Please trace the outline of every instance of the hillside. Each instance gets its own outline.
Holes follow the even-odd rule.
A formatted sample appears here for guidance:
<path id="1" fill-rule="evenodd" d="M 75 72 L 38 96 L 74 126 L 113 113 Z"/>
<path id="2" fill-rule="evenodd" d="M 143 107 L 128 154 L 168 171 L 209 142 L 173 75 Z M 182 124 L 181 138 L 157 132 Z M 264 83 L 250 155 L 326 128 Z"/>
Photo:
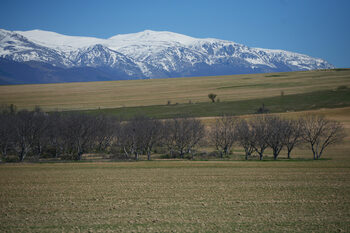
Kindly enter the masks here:
<path id="1" fill-rule="evenodd" d="M 350 87 L 350 69 L 338 69 L 336 70 L 331 70 L 296 72 L 222 76 L 164 79 L 99 82 L 29 85 L 18 85 L 0 86 L 0 104 L 14 104 L 20 108 L 32 109 L 37 105 L 48 111 L 57 110 L 81 110 L 144 106 L 159 105 L 166 105 L 169 100 L 171 104 L 210 102 L 207 96 L 210 93 L 216 93 L 221 102 L 248 100 L 272 97 L 279 97 L 283 91 L 284 96 L 306 93 L 317 91 L 333 90 L 341 86 L 346 86 Z"/>

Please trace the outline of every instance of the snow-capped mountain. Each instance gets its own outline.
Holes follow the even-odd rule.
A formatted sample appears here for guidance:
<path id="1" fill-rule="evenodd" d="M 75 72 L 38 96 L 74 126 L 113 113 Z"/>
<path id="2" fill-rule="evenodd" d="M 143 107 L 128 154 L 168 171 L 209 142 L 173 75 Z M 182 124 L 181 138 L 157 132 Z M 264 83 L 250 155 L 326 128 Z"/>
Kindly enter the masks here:
<path id="1" fill-rule="evenodd" d="M 118 35 L 105 39 L 62 35 L 54 32 L 38 30 L 26 31 L 9 31 L 0 29 L 0 84 L 13 83 L 44 83 L 57 82 L 111 80 L 146 78 L 157 78 L 216 75 L 307 70 L 335 68 L 325 60 L 301 54 L 280 50 L 274 50 L 248 47 L 234 42 L 216 39 L 199 39 L 176 33 L 163 31 L 159 32 L 147 30 L 137 33 Z"/>

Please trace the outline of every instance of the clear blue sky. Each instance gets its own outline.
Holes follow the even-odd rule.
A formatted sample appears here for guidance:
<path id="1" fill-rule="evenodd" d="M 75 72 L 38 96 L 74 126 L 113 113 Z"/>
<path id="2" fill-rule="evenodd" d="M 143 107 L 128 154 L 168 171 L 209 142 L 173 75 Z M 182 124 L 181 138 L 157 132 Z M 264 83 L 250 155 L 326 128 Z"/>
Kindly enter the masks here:
<path id="1" fill-rule="evenodd" d="M 282 49 L 306 54 L 325 59 L 337 67 L 350 67 L 350 0 L 191 0 L 92 0 L 0 0 L 0 28 L 11 30 L 27 30 L 38 29 L 54 31 L 63 34 L 106 38 L 118 34 L 138 32 L 146 29 L 155 30 L 165 30 L 202 38 L 210 37 L 234 41 L 248 46 L 256 47 Z"/>

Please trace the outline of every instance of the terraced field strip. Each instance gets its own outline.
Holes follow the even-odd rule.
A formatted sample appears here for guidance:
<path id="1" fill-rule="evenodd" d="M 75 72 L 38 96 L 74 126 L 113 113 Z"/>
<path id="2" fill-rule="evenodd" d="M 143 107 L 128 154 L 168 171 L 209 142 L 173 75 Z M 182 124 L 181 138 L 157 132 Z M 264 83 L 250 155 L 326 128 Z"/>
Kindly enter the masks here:
<path id="1" fill-rule="evenodd" d="M 74 83 L 27 85 L 0 86 L 0 104 L 14 104 L 21 108 L 33 108 L 37 105 L 42 107 L 45 110 L 71 110 L 115 108 L 135 106 L 166 105 L 169 100 L 172 104 L 179 103 L 188 103 L 209 102 L 207 95 L 210 93 L 216 93 L 221 101 L 235 101 L 280 96 L 282 91 L 286 95 L 316 91 L 334 89 L 340 86 L 350 86 L 350 69 L 340 69 L 338 70 L 314 71 L 240 75 L 184 78 L 121 81 Z"/>
<path id="2" fill-rule="evenodd" d="M 158 105 L 135 107 L 129 107 L 106 109 L 90 110 L 82 111 L 92 114 L 103 114 L 119 116 L 123 119 L 129 119 L 135 116 L 142 115 L 155 118 L 169 118 L 182 116 L 203 117 L 226 115 L 237 115 L 254 114 L 263 105 L 272 113 L 289 112 L 327 108 L 337 108 L 350 106 L 350 88 L 345 88 L 347 89 L 317 91 L 308 93 L 296 94 L 255 99 L 235 101 L 223 101 L 216 103 L 205 102 L 201 103 L 166 105 Z"/>

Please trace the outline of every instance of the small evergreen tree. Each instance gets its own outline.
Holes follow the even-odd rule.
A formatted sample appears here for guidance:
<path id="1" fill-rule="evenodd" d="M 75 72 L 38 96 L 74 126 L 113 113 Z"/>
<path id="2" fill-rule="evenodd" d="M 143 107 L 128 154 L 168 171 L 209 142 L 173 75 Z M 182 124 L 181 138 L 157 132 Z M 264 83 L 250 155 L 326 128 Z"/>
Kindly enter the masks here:
<path id="1" fill-rule="evenodd" d="M 208 94 L 209 99 L 214 103 L 215 101 L 215 99 L 217 95 L 213 93 L 209 93 L 211 94 Z"/>

